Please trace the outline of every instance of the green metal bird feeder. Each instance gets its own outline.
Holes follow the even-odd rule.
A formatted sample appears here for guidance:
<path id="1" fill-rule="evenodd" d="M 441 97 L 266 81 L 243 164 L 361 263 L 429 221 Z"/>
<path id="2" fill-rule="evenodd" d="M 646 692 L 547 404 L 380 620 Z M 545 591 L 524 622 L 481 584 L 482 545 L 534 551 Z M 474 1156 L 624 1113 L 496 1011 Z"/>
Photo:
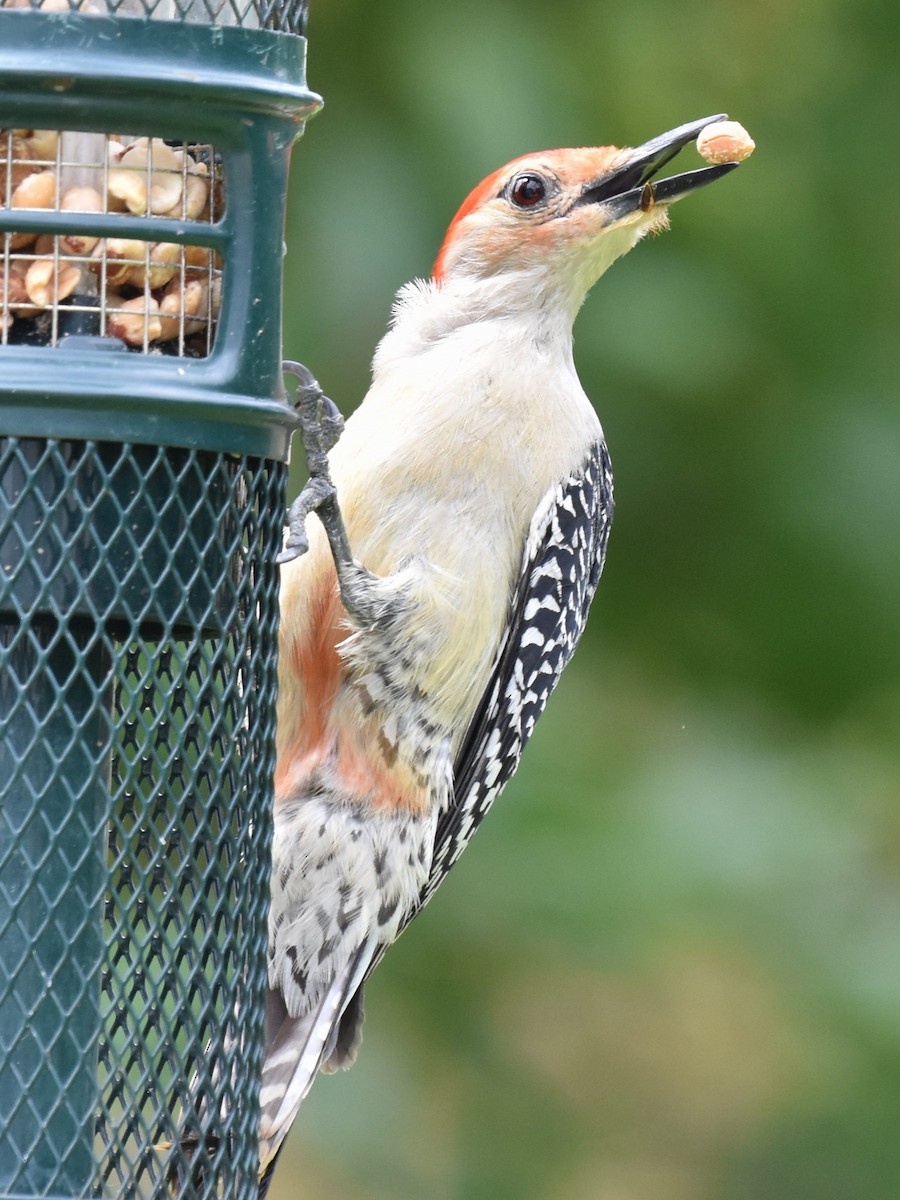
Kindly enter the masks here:
<path id="1" fill-rule="evenodd" d="M 261 1059 L 274 723 L 277 575 L 288 447 L 294 420 L 281 383 L 280 280 L 289 147 L 320 101 L 305 86 L 304 0 L 0 0 L 0 1198 L 256 1197 L 258 1072 Z"/>

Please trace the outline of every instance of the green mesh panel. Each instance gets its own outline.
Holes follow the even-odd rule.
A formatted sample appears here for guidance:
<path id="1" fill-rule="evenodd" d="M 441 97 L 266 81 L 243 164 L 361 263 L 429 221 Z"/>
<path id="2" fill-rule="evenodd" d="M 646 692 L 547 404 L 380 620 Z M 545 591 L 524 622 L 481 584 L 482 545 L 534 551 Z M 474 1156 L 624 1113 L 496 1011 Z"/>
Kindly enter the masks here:
<path id="1" fill-rule="evenodd" d="M 260 28 L 301 35 L 305 34 L 308 12 L 308 0 L 53 0 L 52 9 L 47 0 L 6 0 L 11 7 L 53 11 L 69 11 L 87 14 L 107 13 L 119 17 L 151 19 L 194 24 L 235 25 L 250 29 Z"/>
<path id="2" fill-rule="evenodd" d="M 277 570 L 286 467 L 266 460 L 149 446 L 1 438 L 0 451 L 0 1196 L 255 1197 L 258 1084 L 264 987 L 277 624 Z"/>

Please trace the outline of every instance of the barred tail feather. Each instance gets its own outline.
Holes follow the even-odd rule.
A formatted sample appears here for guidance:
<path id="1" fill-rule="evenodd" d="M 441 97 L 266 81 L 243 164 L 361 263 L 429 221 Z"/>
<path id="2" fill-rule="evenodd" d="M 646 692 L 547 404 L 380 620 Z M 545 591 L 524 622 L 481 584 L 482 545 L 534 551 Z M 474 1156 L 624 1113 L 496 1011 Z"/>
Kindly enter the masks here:
<path id="1" fill-rule="evenodd" d="M 335 978 L 315 1009 L 298 1017 L 289 1016 L 280 990 L 269 990 L 266 1017 L 266 1051 L 260 1093 L 260 1197 L 265 1195 L 281 1145 L 318 1072 L 335 1051 L 341 1027 L 341 1019 L 356 994 L 371 961 L 375 948 L 375 943 L 364 943 Z"/>

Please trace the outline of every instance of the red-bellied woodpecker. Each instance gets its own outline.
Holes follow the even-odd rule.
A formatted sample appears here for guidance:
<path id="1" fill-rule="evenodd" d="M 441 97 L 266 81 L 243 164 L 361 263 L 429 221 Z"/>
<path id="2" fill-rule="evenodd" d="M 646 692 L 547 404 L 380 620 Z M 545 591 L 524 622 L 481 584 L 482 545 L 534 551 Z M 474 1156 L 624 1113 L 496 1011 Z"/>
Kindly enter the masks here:
<path id="1" fill-rule="evenodd" d="M 654 174 L 717 117 L 677 128 L 633 150 L 610 147 L 548 151 L 519 158 L 488 177 L 465 201 L 449 228 L 430 281 L 410 284 L 399 293 L 391 327 L 375 354 L 372 387 L 332 449 L 339 421 L 307 371 L 297 392 L 312 479 L 293 507 L 283 569 L 281 654 L 266 1059 L 262 1084 L 261 1171 L 266 1176 L 316 1072 L 352 1062 L 360 1037 L 363 983 L 383 953 L 434 892 L 518 763 L 523 748 L 579 638 L 602 568 L 612 512 L 612 473 L 600 423 L 578 380 L 572 357 L 572 322 L 589 289 L 606 269 L 646 233 L 665 226 L 668 204 L 734 168 L 731 161 L 651 183 Z M 307 533 L 304 519 L 314 509 L 320 516 Z"/>

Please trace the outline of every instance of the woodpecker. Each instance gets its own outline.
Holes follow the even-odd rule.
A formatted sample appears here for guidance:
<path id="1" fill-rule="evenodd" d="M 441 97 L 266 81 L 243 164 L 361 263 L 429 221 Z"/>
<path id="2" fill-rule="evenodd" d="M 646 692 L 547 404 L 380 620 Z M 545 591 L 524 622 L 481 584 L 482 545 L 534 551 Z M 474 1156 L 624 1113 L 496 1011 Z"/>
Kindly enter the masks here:
<path id="1" fill-rule="evenodd" d="M 719 116 L 681 126 L 634 149 L 580 148 L 528 154 L 497 170 L 472 191 L 452 221 L 429 280 L 412 282 L 398 293 L 390 329 L 375 352 L 371 389 L 338 438 L 340 417 L 307 371 L 295 368 L 310 482 L 292 507 L 282 569 L 280 666 L 265 1066 L 261 1085 L 260 1196 L 264 1195 L 283 1140 L 317 1072 L 352 1063 L 361 1034 L 363 984 L 387 948 L 434 893 L 518 764 L 522 750 L 578 641 L 603 566 L 613 508 L 611 467 L 600 422 L 575 373 L 572 323 L 590 288 L 610 265 L 647 233 L 663 229 L 671 203 L 735 168 L 733 160 L 655 181 L 655 174 Z"/>

